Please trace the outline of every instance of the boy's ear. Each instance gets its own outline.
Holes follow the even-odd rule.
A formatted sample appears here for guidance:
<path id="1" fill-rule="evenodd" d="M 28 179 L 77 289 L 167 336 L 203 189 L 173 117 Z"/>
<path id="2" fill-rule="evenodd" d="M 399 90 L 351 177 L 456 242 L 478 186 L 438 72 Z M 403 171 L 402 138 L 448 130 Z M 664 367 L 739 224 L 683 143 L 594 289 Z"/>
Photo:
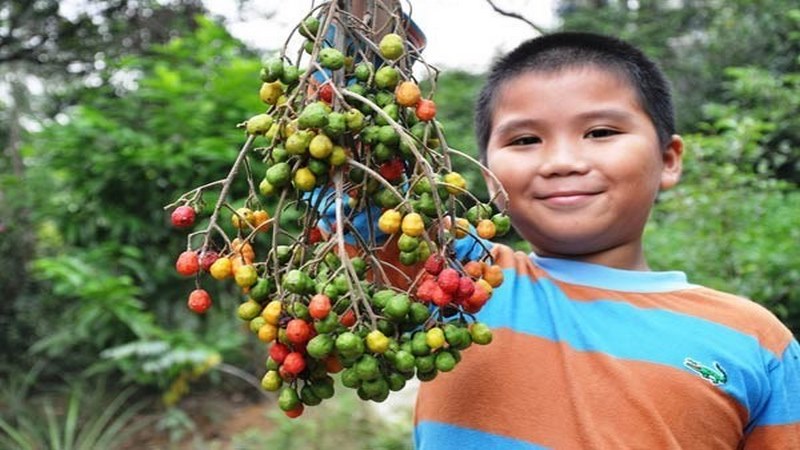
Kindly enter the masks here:
<path id="1" fill-rule="evenodd" d="M 492 177 L 489 173 L 486 168 L 481 168 L 481 173 L 484 179 L 485 184 L 487 188 L 490 198 L 495 198 L 494 203 L 501 211 L 506 209 L 505 200 L 503 195 L 496 195 L 500 187 L 496 178 Z"/>
<path id="2" fill-rule="evenodd" d="M 661 176 L 660 186 L 661 190 L 666 190 L 673 187 L 679 182 L 682 171 L 682 160 L 684 148 L 684 143 L 681 137 L 677 134 L 672 136 L 670 142 L 662 155 L 663 166 Z"/>

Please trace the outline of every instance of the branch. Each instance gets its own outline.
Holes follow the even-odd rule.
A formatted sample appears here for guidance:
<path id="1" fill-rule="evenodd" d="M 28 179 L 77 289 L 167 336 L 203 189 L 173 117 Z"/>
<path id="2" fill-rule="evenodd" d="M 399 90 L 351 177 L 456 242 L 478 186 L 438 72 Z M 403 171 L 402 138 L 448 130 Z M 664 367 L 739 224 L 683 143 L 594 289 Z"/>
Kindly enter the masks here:
<path id="1" fill-rule="evenodd" d="M 521 15 L 517 13 L 509 11 L 504 10 L 500 8 L 494 4 L 493 0 L 486 0 L 489 5 L 498 13 L 504 16 L 513 18 L 518 19 L 524 22 L 531 27 L 536 31 L 541 34 L 546 34 L 546 31 L 539 26 L 529 20 Z"/>

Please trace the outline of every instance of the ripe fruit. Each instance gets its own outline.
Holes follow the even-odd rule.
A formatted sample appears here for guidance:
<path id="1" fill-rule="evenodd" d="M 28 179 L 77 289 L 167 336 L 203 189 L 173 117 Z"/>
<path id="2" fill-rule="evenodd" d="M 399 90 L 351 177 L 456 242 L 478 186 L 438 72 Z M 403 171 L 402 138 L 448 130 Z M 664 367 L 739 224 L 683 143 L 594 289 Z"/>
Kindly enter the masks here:
<path id="1" fill-rule="evenodd" d="M 401 227 L 402 231 L 406 234 L 413 237 L 417 237 L 422 236 L 425 230 L 424 222 L 420 214 L 416 213 L 409 213 L 403 217 Z"/>
<path id="2" fill-rule="evenodd" d="M 436 115 L 436 104 L 431 100 L 425 99 L 421 99 L 417 104 L 415 112 L 417 118 L 422 121 L 428 121 L 432 120 Z"/>
<path id="3" fill-rule="evenodd" d="M 275 105 L 283 93 L 283 89 L 279 81 L 268 83 L 263 83 L 260 89 L 259 94 L 260 99 L 265 103 L 271 105 Z"/>
<path id="4" fill-rule="evenodd" d="M 241 229 L 247 228 L 249 223 L 250 225 L 253 221 L 253 212 L 250 208 L 242 207 L 243 208 L 238 208 L 231 218 L 231 221 L 234 228 Z"/>
<path id="5" fill-rule="evenodd" d="M 227 257 L 220 257 L 213 263 L 209 269 L 209 271 L 212 277 L 218 280 L 222 280 L 232 276 L 233 275 L 231 259 Z"/>
<path id="6" fill-rule="evenodd" d="M 380 217 L 378 222 L 378 226 L 380 230 L 387 234 L 393 234 L 400 230 L 401 226 L 401 222 L 402 216 L 400 212 L 393 209 L 389 209 L 384 212 Z"/>
<path id="7" fill-rule="evenodd" d="M 466 181 L 458 172 L 450 172 L 444 176 L 443 181 L 444 181 L 446 190 L 451 194 L 456 195 L 461 193 L 466 190 L 467 186 Z"/>
<path id="8" fill-rule="evenodd" d="M 496 265 L 492 265 L 484 268 L 483 274 L 483 278 L 491 287 L 495 288 L 501 285 L 504 278 L 501 266 Z"/>
<path id="9" fill-rule="evenodd" d="M 491 239 L 495 237 L 496 233 L 496 229 L 495 225 L 493 221 L 489 219 L 483 219 L 478 222 L 476 229 L 478 236 L 484 239 Z"/>
<path id="10" fill-rule="evenodd" d="M 204 252 L 200 255 L 199 259 L 200 267 L 204 272 L 209 272 L 210 268 L 213 264 L 219 258 L 219 254 L 216 251 L 211 250 Z"/>
<path id="11" fill-rule="evenodd" d="M 241 266 L 235 270 L 234 274 L 234 278 L 237 285 L 244 288 L 252 286 L 257 281 L 258 277 L 257 271 L 253 265 L 247 264 Z"/>
<path id="12" fill-rule="evenodd" d="M 328 315 L 331 310 L 331 302 L 330 298 L 326 295 L 322 294 L 317 294 L 312 297 L 309 303 L 308 307 L 310 316 L 315 319 L 322 320 Z"/>
<path id="13" fill-rule="evenodd" d="M 438 327 L 433 327 L 426 332 L 425 340 L 427 345 L 432 349 L 437 349 L 441 347 L 445 344 L 445 338 L 444 333 L 442 329 Z"/>
<path id="14" fill-rule="evenodd" d="M 260 114 L 250 118 L 246 122 L 245 128 L 247 133 L 251 135 L 263 135 L 267 133 L 273 124 L 273 119 L 271 115 L 265 114 Z"/>
<path id="15" fill-rule="evenodd" d="M 180 254 L 176 262 L 176 269 L 178 273 L 184 276 L 190 276 L 195 275 L 198 271 L 200 266 L 197 252 L 188 250 Z"/>
<path id="16" fill-rule="evenodd" d="M 404 52 L 404 41 L 402 37 L 393 33 L 389 33 L 382 38 L 379 44 L 379 48 L 381 55 L 386 59 L 391 60 L 395 60 L 402 56 Z"/>
<path id="17" fill-rule="evenodd" d="M 187 305 L 189 309 L 196 313 L 201 314 L 205 313 L 212 305 L 212 300 L 210 294 L 206 291 L 202 289 L 195 289 L 189 294 Z"/>
<path id="18" fill-rule="evenodd" d="M 374 353 L 379 354 L 385 353 L 388 349 L 391 341 L 385 334 L 378 330 L 373 330 L 367 335 L 366 340 L 367 348 Z"/>
<path id="19" fill-rule="evenodd" d="M 415 107 L 421 98 L 421 92 L 419 86 L 412 81 L 405 81 L 400 83 L 399 83 L 395 89 L 395 98 L 397 103 L 402 106 L 409 107 Z"/>
<path id="20" fill-rule="evenodd" d="M 313 190 L 316 183 L 316 177 L 311 170 L 307 167 L 302 167 L 295 172 L 293 182 L 295 188 L 301 191 L 307 192 Z"/>
<path id="21" fill-rule="evenodd" d="M 171 221 L 173 226 L 180 229 L 185 228 L 191 227 L 195 222 L 196 214 L 195 210 L 190 206 L 184 205 L 176 208 L 171 214 Z"/>
<path id="22" fill-rule="evenodd" d="M 333 93 L 333 87 L 330 81 L 321 85 L 317 92 L 319 99 L 328 103 L 332 103 Z"/>
<path id="23" fill-rule="evenodd" d="M 433 254 L 426 260 L 424 264 L 424 268 L 429 274 L 434 275 L 438 275 L 444 269 L 445 261 L 442 256 L 437 254 Z"/>
<path id="24" fill-rule="evenodd" d="M 333 149 L 333 143 L 329 137 L 324 134 L 317 134 L 311 141 L 309 145 L 309 152 L 312 157 L 319 159 L 323 159 L 328 157 L 331 153 Z"/>
<path id="25" fill-rule="evenodd" d="M 286 357 L 291 351 L 287 345 L 280 343 L 274 343 L 270 348 L 269 353 L 269 357 L 273 360 L 279 364 L 283 364 Z"/>

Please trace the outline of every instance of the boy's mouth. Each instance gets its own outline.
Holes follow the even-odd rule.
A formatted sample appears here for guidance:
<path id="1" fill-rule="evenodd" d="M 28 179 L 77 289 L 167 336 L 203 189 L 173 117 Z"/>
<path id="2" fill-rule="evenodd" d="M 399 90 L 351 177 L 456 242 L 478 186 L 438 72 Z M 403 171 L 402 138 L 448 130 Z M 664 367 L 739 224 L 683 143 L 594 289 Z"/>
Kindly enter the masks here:
<path id="1" fill-rule="evenodd" d="M 550 206 L 579 206 L 591 200 L 601 193 L 600 191 L 572 190 L 560 190 L 558 191 L 546 192 L 535 195 L 536 199 L 541 201 Z"/>

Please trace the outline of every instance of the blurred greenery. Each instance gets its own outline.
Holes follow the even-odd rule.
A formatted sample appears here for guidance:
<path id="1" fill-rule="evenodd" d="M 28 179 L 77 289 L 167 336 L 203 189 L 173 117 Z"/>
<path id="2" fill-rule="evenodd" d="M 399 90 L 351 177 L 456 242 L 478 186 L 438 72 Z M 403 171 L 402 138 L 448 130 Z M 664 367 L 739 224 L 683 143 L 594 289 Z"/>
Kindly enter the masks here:
<path id="1" fill-rule="evenodd" d="M 219 383 L 219 368 L 232 363 L 253 374 L 262 370 L 264 347 L 243 330 L 233 313 L 240 297 L 230 285 L 207 283 L 216 305 L 205 317 L 190 314 L 184 302 L 195 281 L 177 277 L 173 268 L 175 257 L 187 244 L 186 233 L 172 229 L 163 207 L 191 188 L 223 177 L 244 139 L 235 125 L 263 109 L 257 97 L 259 57 L 210 18 L 190 15 L 198 10 L 196 2 L 182 2 L 183 25 L 162 39 L 101 54 L 102 64 L 89 64 L 98 83 L 75 82 L 57 69 L 34 73 L 57 87 L 36 96 L 9 87 L 10 96 L 0 98 L 0 138 L 8 150 L 0 157 L 0 325 L 0 380 L 35 370 L 35 377 L 19 378 L 0 392 L 0 444 L 42 443 L 54 436 L 63 443 L 76 437 L 75 418 L 92 408 L 61 391 L 62 422 L 45 420 L 39 429 L 24 421 L 47 416 L 44 403 L 15 419 L 6 412 L 20 410 L 36 389 L 49 396 L 44 386 L 63 384 L 63 380 L 107 377 L 163 395 L 166 404 L 174 404 L 198 378 Z M 585 2 L 560 1 L 563 28 L 604 31 L 632 40 L 658 59 L 675 84 L 681 131 L 687 142 L 684 179 L 678 188 L 662 194 L 645 235 L 649 262 L 656 269 L 685 270 L 694 282 L 752 298 L 770 308 L 796 332 L 800 329 L 800 256 L 799 251 L 800 111 L 800 11 L 791 1 L 638 1 Z M 435 85 L 439 116 L 451 146 L 475 156 L 471 108 L 484 75 L 445 70 Z M 481 200 L 488 200 L 481 174 L 462 158 L 453 160 Z M 17 70 L 10 87 L 32 72 L 29 60 L 4 61 L 8 48 L 0 48 L 0 68 Z M 94 61 L 97 48 L 83 53 L 67 38 L 70 61 Z M 298 442 L 298 432 L 279 427 L 269 442 Z M 528 245 L 513 234 L 503 241 L 524 250 Z M 185 422 L 185 417 L 171 408 L 165 418 Z M 137 404 L 127 390 L 120 402 Z M 399 448 L 388 432 L 386 448 Z M 99 40 L 91 45 L 116 45 L 114 40 Z M 242 199 L 246 193 L 240 184 L 233 195 Z M 333 432 L 323 428 L 302 433 Z"/>

